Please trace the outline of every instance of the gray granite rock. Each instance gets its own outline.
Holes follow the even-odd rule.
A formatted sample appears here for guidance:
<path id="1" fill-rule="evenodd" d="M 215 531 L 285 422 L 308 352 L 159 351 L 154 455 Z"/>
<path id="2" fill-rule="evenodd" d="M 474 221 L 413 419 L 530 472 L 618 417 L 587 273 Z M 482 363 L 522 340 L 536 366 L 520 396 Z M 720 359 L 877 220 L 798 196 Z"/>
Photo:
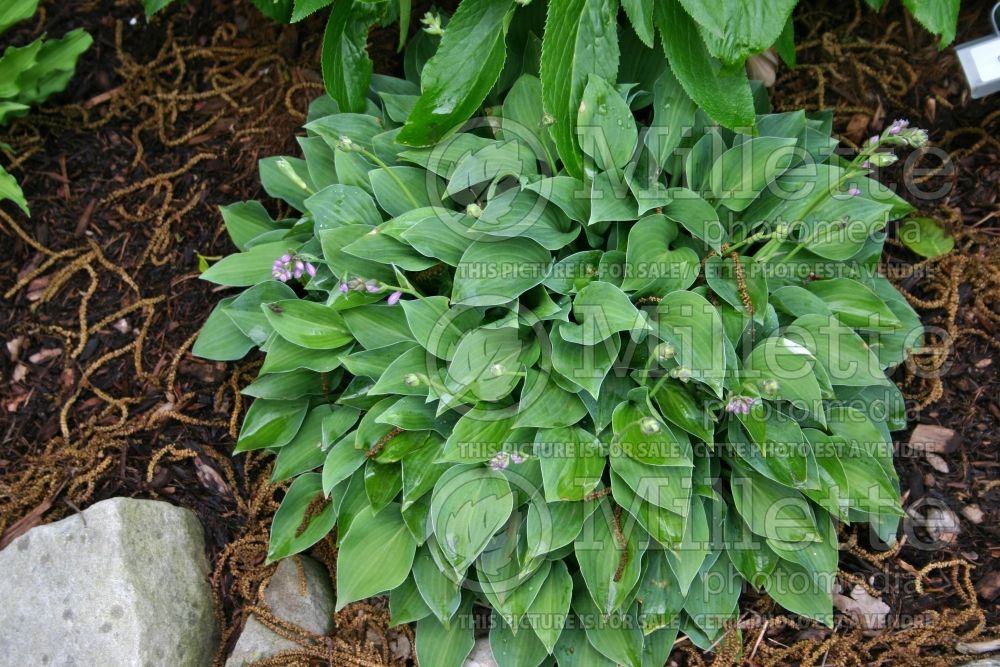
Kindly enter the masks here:
<path id="1" fill-rule="evenodd" d="M 201 667 L 211 665 L 219 635 L 213 609 L 202 527 L 191 511 L 158 501 L 115 498 L 97 503 L 83 512 L 54 523 L 32 528 L 0 553 L 0 665 L 71 667 L 162 667 Z"/>
<path id="2" fill-rule="evenodd" d="M 274 617 L 298 626 L 316 635 L 330 635 L 334 629 L 333 616 L 335 608 L 335 597 L 329 577 L 324 567 L 313 559 L 301 556 L 294 556 L 280 561 L 276 570 L 264 591 L 264 598 Z M 232 653 L 226 663 L 227 667 L 237 667 L 273 656 L 284 651 L 297 648 L 298 644 L 276 634 L 252 614 L 247 620 Z"/>

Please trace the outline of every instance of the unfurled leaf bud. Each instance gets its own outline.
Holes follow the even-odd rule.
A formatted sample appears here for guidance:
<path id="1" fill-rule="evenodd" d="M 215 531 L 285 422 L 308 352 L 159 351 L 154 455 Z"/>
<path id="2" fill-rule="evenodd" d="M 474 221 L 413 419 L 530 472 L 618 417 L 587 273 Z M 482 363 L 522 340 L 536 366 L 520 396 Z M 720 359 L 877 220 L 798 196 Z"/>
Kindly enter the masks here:
<path id="1" fill-rule="evenodd" d="M 483 212 L 482 208 L 478 204 L 474 203 L 470 203 L 466 208 L 466 214 L 476 219 L 480 218 Z"/>
<path id="2" fill-rule="evenodd" d="M 417 387 L 422 384 L 422 380 L 416 373 L 410 373 L 404 376 L 404 384 L 409 387 Z"/>
<path id="3" fill-rule="evenodd" d="M 674 346 L 667 342 L 662 342 L 655 347 L 654 354 L 659 361 L 666 361 L 673 358 L 676 352 Z"/>

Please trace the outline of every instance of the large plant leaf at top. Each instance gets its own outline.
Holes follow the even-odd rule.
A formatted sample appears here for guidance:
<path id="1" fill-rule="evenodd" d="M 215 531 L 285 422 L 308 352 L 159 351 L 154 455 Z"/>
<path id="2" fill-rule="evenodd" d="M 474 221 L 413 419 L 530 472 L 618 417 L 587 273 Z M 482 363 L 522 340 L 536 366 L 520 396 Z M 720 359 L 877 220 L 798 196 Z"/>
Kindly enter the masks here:
<path id="1" fill-rule="evenodd" d="M 619 60 L 617 28 L 618 0 L 552 0 L 549 5 L 541 56 L 541 78 L 545 111 L 552 116 L 551 134 L 566 171 L 577 179 L 583 176 L 583 157 L 576 136 L 576 125 L 580 102 L 590 74 L 595 74 L 610 82 L 617 79 Z"/>
<path id="2" fill-rule="evenodd" d="M 411 146 L 430 146 L 456 129 L 472 115 L 482 103 L 499 76 L 506 58 L 505 38 L 513 0 L 464 0 L 449 22 L 437 52 L 426 64 L 421 74 L 422 94 L 410 114 L 406 124 L 397 137 L 399 143 Z M 477 55 L 470 58 L 470 45 L 475 45 Z"/>
<path id="3" fill-rule="evenodd" d="M 716 121 L 725 127 L 744 130 L 755 126 L 755 114 L 753 100 L 746 74 L 742 69 L 732 73 L 723 73 L 721 66 L 711 55 L 702 40 L 695 23 L 676 0 L 663 0 L 656 3 L 655 22 L 660 32 L 664 48 L 672 70 L 690 97 Z"/>

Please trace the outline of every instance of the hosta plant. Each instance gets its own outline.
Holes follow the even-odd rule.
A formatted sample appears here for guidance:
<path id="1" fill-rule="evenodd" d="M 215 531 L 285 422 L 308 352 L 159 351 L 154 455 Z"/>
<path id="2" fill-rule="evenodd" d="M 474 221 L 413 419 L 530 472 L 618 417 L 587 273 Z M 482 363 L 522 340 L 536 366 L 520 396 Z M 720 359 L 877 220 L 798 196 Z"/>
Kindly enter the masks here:
<path id="1" fill-rule="evenodd" d="M 92 42 L 90 35 L 82 29 L 74 29 L 60 39 L 49 40 L 42 37 L 22 47 L 7 46 L 0 58 L 0 126 L 7 124 L 11 119 L 26 114 L 32 105 L 42 102 L 52 94 L 62 91 L 73 76 L 78 58 L 88 49 Z M 38 5 L 38 0 L 4 0 L 0 9 L 0 34 L 34 14 Z M 0 164 L 0 201 L 11 200 L 21 208 L 26 215 L 30 212 L 28 206 L 18 182 Z"/>
<path id="2" fill-rule="evenodd" d="M 926 134 L 897 121 L 850 160 L 836 155 L 829 114 L 767 113 L 762 99 L 754 135 L 734 133 L 711 122 L 666 69 L 647 92 L 590 74 L 576 110 L 579 177 L 558 158 L 538 78 L 524 74 L 490 112 L 433 147 L 414 149 L 397 144 L 417 88 L 410 82 L 377 76 L 364 113 L 340 112 L 329 97 L 313 103 L 301 145 L 305 158 L 275 157 L 260 162 L 263 188 L 292 212 L 276 220 L 256 201 L 223 208 L 227 230 L 239 251 L 208 268 L 204 280 L 244 290 L 223 299 L 208 319 L 193 351 L 204 358 L 233 361 L 258 348 L 263 352 L 258 378 L 242 391 L 252 398 L 235 451 L 273 452 L 273 481 L 290 483 L 271 527 L 270 560 L 300 552 L 337 530 L 337 605 L 387 593 L 394 623 L 416 622 L 416 653 L 421 665 L 459 666 L 473 645 L 476 609 L 491 608 L 490 641 L 499 665 L 532 666 L 556 659 L 560 665 L 663 665 L 679 631 L 705 649 L 715 646 L 735 617 L 743 587 L 764 590 L 785 609 L 830 624 L 840 524 L 871 524 L 871 541 L 893 541 L 902 512 L 889 432 L 905 425 L 903 398 L 885 373 L 921 343 L 920 321 L 878 268 L 886 222 L 908 212 L 908 205 L 868 176 L 873 167 L 893 161 L 892 147 L 924 144 Z"/>

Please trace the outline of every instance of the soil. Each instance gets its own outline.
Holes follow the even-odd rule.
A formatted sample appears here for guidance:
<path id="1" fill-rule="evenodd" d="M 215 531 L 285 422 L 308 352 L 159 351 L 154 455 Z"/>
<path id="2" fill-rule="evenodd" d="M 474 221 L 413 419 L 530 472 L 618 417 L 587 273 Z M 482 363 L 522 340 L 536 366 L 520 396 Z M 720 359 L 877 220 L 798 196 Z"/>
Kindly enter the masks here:
<path id="1" fill-rule="evenodd" d="M 5 156 L 33 208 L 29 219 L 8 203 L 0 204 L 0 328 L 0 548 L 34 525 L 61 518 L 111 496 L 159 498 L 194 510 L 205 527 L 218 613 L 226 632 L 218 654 L 221 663 L 273 567 L 264 564 L 267 528 L 284 488 L 268 484 L 269 462 L 264 456 L 230 456 L 244 405 L 237 391 L 254 374 L 253 363 L 217 364 L 196 359 L 187 352 L 220 293 L 197 279 L 200 261 L 232 252 L 217 210 L 224 203 L 263 197 L 255 165 L 265 155 L 298 153 L 294 139 L 309 101 L 321 92 L 317 50 L 323 26 L 319 16 L 290 28 L 267 22 L 245 2 L 197 0 L 170 9 L 147 25 L 138 2 L 98 0 L 45 4 L 38 19 L 9 33 L 15 43 L 84 26 L 95 40 L 66 91 L 0 133 L 17 154 Z M 898 116 L 928 129 L 937 152 L 884 171 L 881 179 L 948 190 L 932 200 L 905 194 L 924 214 L 946 223 L 957 242 L 952 254 L 925 262 L 895 241 L 887 247 L 886 269 L 919 310 L 939 351 L 895 375 L 910 402 L 912 424 L 937 425 L 955 432 L 939 462 L 909 447 L 910 432 L 897 433 L 897 468 L 915 520 L 901 550 L 876 552 L 860 532 L 843 533 L 844 586 L 861 585 L 890 606 L 887 631 L 866 630 L 844 617 L 833 632 L 777 615 L 766 599 L 745 595 L 741 642 L 727 641 L 713 657 L 723 665 L 741 646 L 746 664 L 953 664 L 966 660 L 955 647 L 997 636 L 1000 587 L 1000 406 L 997 389 L 1000 268 L 1000 140 L 998 97 L 970 100 L 952 50 L 938 51 L 932 39 L 894 3 L 876 15 L 859 2 L 852 8 L 834 2 L 804 5 L 796 15 L 799 67 L 781 68 L 771 96 L 776 109 L 835 107 L 835 128 L 846 142 L 859 142 Z M 413 651 L 410 630 L 387 631 L 384 603 L 353 604 L 339 614 L 333 638 L 300 637 L 303 649 L 280 664 L 404 665 Z M 964 3 L 957 42 L 988 33 L 988 3 Z M 379 72 L 400 71 L 392 28 L 373 32 L 371 41 Z M 682 640 L 672 658 L 683 665 L 709 662 Z M 332 568 L 333 544 L 327 540 L 313 553 Z"/>

